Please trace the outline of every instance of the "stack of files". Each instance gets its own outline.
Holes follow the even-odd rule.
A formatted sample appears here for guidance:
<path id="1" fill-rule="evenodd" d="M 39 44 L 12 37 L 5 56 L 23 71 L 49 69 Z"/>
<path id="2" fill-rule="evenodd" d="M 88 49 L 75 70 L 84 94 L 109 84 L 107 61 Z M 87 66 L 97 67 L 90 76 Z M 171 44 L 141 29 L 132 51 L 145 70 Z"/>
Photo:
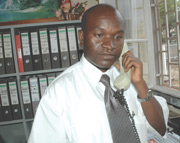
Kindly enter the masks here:
<path id="1" fill-rule="evenodd" d="M 17 84 L 16 78 L 8 78 L 10 79 L 5 79 L 0 81 L 0 96 L 1 94 L 0 103 L 0 114 L 2 114 L 0 121 L 6 121 L 22 119 L 22 113 L 20 103 Z"/>
<path id="2" fill-rule="evenodd" d="M 165 138 L 161 137 L 163 136 L 159 136 L 152 134 L 148 134 L 148 143 L 180 143 L 180 136 L 176 135 L 178 134 L 171 133 L 167 133 L 167 137 Z"/>
<path id="3" fill-rule="evenodd" d="M 12 114 L 10 102 L 10 99 L 8 91 L 7 81 L 5 80 L 0 80 L 0 90 L 1 102 L 2 116 L 0 117 L 2 121 L 9 121 L 13 119 Z"/>

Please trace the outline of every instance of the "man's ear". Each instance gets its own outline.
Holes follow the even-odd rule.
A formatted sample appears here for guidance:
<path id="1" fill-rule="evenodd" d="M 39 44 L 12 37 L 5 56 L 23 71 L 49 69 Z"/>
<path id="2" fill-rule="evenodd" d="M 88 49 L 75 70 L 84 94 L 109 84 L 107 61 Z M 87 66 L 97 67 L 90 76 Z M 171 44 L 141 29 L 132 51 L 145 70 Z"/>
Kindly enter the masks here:
<path id="1" fill-rule="evenodd" d="M 81 47 L 84 47 L 84 32 L 81 30 L 78 31 L 78 32 L 80 44 Z"/>

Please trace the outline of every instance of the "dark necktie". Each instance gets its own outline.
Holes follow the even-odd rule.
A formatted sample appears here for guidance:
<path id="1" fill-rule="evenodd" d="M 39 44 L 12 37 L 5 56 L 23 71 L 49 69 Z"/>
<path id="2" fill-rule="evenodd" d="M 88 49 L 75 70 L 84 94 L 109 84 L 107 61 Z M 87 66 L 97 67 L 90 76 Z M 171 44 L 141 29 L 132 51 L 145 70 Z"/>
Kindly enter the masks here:
<path id="1" fill-rule="evenodd" d="M 113 140 L 113 143 L 138 143 L 139 141 L 139 139 L 135 126 L 133 126 L 130 120 L 130 117 L 128 117 L 132 115 L 128 115 L 127 109 L 125 109 L 115 97 L 113 97 L 115 93 L 111 87 L 110 84 L 110 79 L 108 75 L 104 74 L 103 74 L 100 80 L 100 82 L 104 84 L 105 88 L 105 92 L 104 97 L 105 105 L 108 118 L 112 136 Z M 134 123 L 134 120 L 133 121 Z"/>

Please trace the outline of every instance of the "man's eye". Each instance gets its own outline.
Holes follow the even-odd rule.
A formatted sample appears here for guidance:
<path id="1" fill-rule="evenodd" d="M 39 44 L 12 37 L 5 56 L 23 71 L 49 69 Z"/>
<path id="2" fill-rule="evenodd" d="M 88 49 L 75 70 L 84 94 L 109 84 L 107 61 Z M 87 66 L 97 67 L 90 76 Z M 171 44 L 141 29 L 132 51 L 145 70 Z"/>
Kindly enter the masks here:
<path id="1" fill-rule="evenodd" d="M 116 34 L 115 39 L 123 39 L 123 36 L 117 35 Z"/>
<path id="2" fill-rule="evenodd" d="M 94 35 L 98 38 L 102 38 L 103 36 L 103 34 L 96 34 Z"/>

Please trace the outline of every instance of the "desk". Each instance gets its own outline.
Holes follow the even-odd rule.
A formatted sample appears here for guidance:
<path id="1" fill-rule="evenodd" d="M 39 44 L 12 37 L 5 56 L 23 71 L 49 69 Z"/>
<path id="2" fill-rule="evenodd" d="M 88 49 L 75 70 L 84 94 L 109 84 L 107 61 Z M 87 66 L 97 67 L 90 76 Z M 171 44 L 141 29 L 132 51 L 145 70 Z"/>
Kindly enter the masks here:
<path id="1" fill-rule="evenodd" d="M 176 118 L 170 119 L 169 118 L 168 125 L 173 128 L 173 132 L 179 135 L 180 135 L 180 117 Z"/>

